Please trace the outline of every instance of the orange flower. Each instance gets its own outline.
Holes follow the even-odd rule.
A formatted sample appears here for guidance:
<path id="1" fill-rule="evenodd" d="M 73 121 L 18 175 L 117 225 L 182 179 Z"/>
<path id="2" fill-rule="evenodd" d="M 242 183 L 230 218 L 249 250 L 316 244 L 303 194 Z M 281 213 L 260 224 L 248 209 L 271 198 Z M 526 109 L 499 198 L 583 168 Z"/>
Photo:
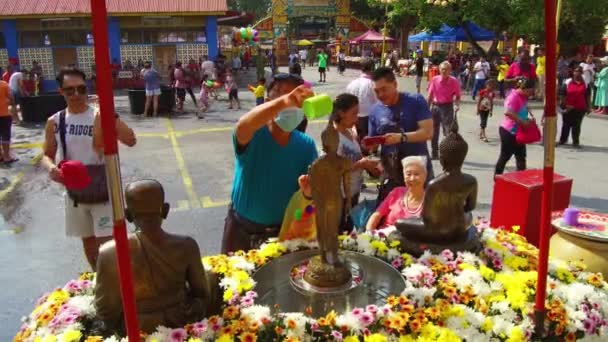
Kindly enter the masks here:
<path id="1" fill-rule="evenodd" d="M 403 305 L 401 306 L 401 310 L 402 312 L 413 313 L 415 308 L 414 307 L 413 305 L 409 304 L 405 305 Z"/>
<path id="2" fill-rule="evenodd" d="M 558 336 L 562 335 L 564 331 L 564 326 L 560 325 L 557 325 L 555 329 L 555 335 Z"/>
<path id="3" fill-rule="evenodd" d="M 234 333 L 232 326 L 226 326 L 221 329 L 221 334 L 228 335 L 233 335 Z"/>
<path id="4" fill-rule="evenodd" d="M 409 325 L 410 329 L 414 332 L 418 332 L 421 328 L 422 325 L 420 321 L 416 320 L 414 320 L 409 323 Z"/>
<path id="5" fill-rule="evenodd" d="M 592 273 L 594 274 L 590 274 L 587 279 L 588 283 L 597 287 L 599 287 L 602 285 L 603 279 L 602 275 L 598 273 Z"/>
<path id="6" fill-rule="evenodd" d="M 259 328 L 259 324 L 256 320 L 256 322 L 252 322 L 249 326 L 249 330 L 253 332 L 257 332 L 257 331 Z"/>
<path id="7" fill-rule="evenodd" d="M 209 326 L 210 325 L 214 325 L 218 323 L 218 321 L 219 317 L 217 316 L 213 316 L 208 319 Z"/>
<path id="8" fill-rule="evenodd" d="M 291 330 L 295 329 L 297 324 L 296 323 L 293 319 L 288 319 L 286 322 L 287 328 L 289 329 L 293 329 Z"/>
<path id="9" fill-rule="evenodd" d="M 275 328 L 275 332 L 277 335 L 281 335 L 283 334 L 283 330 L 280 326 L 276 326 Z"/>
<path id="10" fill-rule="evenodd" d="M 312 313 L 312 308 L 309 306 L 305 308 L 305 312 L 307 315 L 311 315 Z"/>
<path id="11" fill-rule="evenodd" d="M 392 295 L 387 298 L 387 304 L 389 304 L 391 306 L 395 306 L 398 302 L 398 301 L 397 297 L 396 297 Z"/>
<path id="12" fill-rule="evenodd" d="M 246 332 L 240 335 L 240 341 L 245 342 L 256 342 L 257 340 L 257 336 L 254 334 L 250 332 Z"/>
<path id="13" fill-rule="evenodd" d="M 435 307 L 432 307 L 427 309 L 426 308 L 425 312 L 429 317 L 433 319 L 437 319 L 440 315 L 441 312 L 440 312 L 439 308 Z"/>
<path id="14" fill-rule="evenodd" d="M 396 330 L 400 330 L 405 326 L 406 322 L 406 321 L 402 319 L 403 318 L 397 316 L 396 318 L 390 319 L 389 327 Z"/>
<path id="15" fill-rule="evenodd" d="M 268 325 L 266 324 L 270 323 L 270 319 L 266 317 L 263 317 L 261 320 L 261 321 L 263 325 Z"/>
<path id="16" fill-rule="evenodd" d="M 223 312 L 223 318 L 229 320 L 236 318 L 237 314 L 238 316 L 239 310 L 234 306 L 229 306 L 225 308 Z"/>
<path id="17" fill-rule="evenodd" d="M 409 303 L 409 302 L 408 298 L 404 296 L 400 296 L 399 299 L 399 304 L 404 305 Z"/>
<path id="18" fill-rule="evenodd" d="M 446 286 L 444 290 L 444 295 L 448 297 L 451 297 L 457 293 L 457 289 L 456 288 L 451 286 Z"/>
<path id="19" fill-rule="evenodd" d="M 568 342 L 572 342 L 576 341 L 577 337 L 576 339 L 576 334 L 572 332 L 569 332 L 566 336 L 566 341 Z"/>
<path id="20" fill-rule="evenodd" d="M 323 318 L 319 318 L 317 322 L 320 326 L 328 326 L 329 324 L 329 323 L 326 318 L 322 317 Z"/>

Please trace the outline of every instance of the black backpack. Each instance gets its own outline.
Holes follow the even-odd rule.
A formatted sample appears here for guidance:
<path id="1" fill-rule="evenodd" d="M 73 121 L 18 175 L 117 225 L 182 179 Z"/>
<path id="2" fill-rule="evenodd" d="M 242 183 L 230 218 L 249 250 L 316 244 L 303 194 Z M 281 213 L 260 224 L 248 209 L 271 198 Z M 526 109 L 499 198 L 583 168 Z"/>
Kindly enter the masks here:
<path id="1" fill-rule="evenodd" d="M 87 170 L 91 180 L 90 184 L 83 190 L 67 190 L 68 194 L 73 201 L 76 207 L 79 203 L 89 204 L 102 203 L 109 201 L 109 195 L 105 170 L 105 165 L 101 164 L 102 165 L 86 165 Z M 66 132 L 66 122 L 65 124 L 66 110 L 59 111 L 59 128 L 60 142 L 63 153 L 64 161 L 67 157 Z"/>

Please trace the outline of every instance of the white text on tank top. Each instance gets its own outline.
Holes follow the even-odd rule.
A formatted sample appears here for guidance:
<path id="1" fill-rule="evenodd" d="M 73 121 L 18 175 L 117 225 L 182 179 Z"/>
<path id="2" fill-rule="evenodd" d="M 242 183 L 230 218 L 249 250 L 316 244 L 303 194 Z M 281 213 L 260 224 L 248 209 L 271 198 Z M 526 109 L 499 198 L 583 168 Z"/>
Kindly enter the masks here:
<path id="1" fill-rule="evenodd" d="M 61 160 L 65 159 L 72 160 L 78 160 L 87 165 L 92 165 L 103 164 L 103 160 L 98 152 L 93 148 L 93 126 L 95 113 L 93 107 L 89 107 L 84 113 L 73 114 L 66 108 L 65 125 L 65 137 L 66 141 L 67 159 L 63 155 L 63 149 L 61 142 L 59 131 L 59 113 L 54 114 L 54 120 L 56 125 L 55 136 L 57 143 L 57 149 Z"/>

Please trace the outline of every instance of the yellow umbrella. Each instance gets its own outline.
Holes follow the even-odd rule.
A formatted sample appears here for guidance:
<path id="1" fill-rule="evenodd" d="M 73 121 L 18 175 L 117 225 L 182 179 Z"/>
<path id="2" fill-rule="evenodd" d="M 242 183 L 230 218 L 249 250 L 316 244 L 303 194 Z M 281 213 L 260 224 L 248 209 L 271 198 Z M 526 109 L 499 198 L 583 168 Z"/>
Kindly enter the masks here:
<path id="1" fill-rule="evenodd" d="M 314 45 L 314 43 L 308 40 L 304 39 L 300 40 L 297 43 L 298 46 L 309 46 Z"/>

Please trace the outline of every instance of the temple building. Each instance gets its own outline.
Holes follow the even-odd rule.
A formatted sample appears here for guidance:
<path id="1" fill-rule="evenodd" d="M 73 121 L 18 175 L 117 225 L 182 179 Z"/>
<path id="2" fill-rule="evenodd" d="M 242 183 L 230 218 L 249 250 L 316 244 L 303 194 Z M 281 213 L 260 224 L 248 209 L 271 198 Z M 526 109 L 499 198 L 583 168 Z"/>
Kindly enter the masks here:
<path id="1" fill-rule="evenodd" d="M 157 70 L 167 70 L 168 66 L 178 60 L 188 63 L 191 58 L 197 61 L 204 55 L 215 57 L 218 53 L 218 19 L 227 12 L 227 0 L 169 0 L 165 1 L 145 0 L 106 0 L 108 13 L 109 54 L 113 63 L 137 65 L 138 62 L 149 60 L 153 62 Z M 42 68 L 45 81 L 42 87 L 47 90 L 56 88 L 54 77 L 63 66 L 74 65 L 82 69 L 90 76 L 94 64 L 90 4 L 90 0 L 16 0 L 18 1 L 0 1 L 0 26 L 2 30 L 0 37 L 0 65 L 4 68 L 8 63 L 30 69 L 33 61 L 37 61 Z"/>
<path id="2" fill-rule="evenodd" d="M 254 26 L 260 32 L 261 40 L 272 40 L 277 55 L 281 62 L 285 62 L 290 51 L 298 50 L 296 42 L 301 39 L 308 39 L 324 47 L 329 43 L 346 46 L 348 39 L 358 36 L 368 30 L 367 25 L 351 15 L 350 6 L 350 0 L 273 0 L 269 16 L 263 19 Z"/>

